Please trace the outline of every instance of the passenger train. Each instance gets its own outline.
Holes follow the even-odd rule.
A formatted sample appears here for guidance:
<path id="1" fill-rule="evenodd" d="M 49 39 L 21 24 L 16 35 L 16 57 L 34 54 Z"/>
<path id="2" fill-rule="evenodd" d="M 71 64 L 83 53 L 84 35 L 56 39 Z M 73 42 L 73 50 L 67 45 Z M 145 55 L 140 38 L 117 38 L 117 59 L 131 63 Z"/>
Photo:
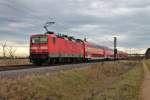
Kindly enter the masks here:
<path id="1" fill-rule="evenodd" d="M 114 58 L 114 50 L 104 46 L 100 46 L 89 42 L 85 40 L 77 39 L 70 37 L 69 36 L 60 34 L 58 36 L 56 33 L 47 31 L 45 34 L 36 34 L 31 36 L 30 39 L 30 61 L 33 63 L 41 65 L 43 63 L 47 63 L 52 64 L 56 63 L 73 62 L 86 62 L 100 60 L 113 60 Z M 122 51 L 118 51 L 117 54 L 117 59 L 126 59 L 128 58 L 128 54 L 127 53 Z"/>

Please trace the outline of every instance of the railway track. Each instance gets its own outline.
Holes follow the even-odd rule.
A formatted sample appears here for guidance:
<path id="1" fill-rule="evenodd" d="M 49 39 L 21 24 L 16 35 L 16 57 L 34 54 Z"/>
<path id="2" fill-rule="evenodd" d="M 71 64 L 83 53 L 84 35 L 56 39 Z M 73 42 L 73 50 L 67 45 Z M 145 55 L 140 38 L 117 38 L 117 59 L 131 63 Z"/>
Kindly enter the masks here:
<path id="1" fill-rule="evenodd" d="M 12 65 L 4 66 L 0 66 L 0 73 L 2 71 L 15 70 L 23 69 L 32 68 L 34 66 L 32 64 L 28 64 L 26 65 Z"/>
<path id="2" fill-rule="evenodd" d="M 0 72 L 3 71 L 15 70 L 26 69 L 34 68 L 47 67 L 59 66 L 66 65 L 71 65 L 69 66 L 73 65 L 86 64 L 90 64 L 88 63 L 58 63 L 60 64 L 56 64 L 46 65 L 46 64 L 41 66 L 32 64 L 18 65 L 9 65 L 5 66 L 7 65 L 3 66 L 0 66 Z M 99 61 L 92 61 L 89 63 L 95 63 L 98 62 L 96 63 L 101 62 L 107 62 L 103 60 Z"/>
<path id="3" fill-rule="evenodd" d="M 62 64 L 58 64 L 44 65 L 40 66 L 32 64 L 18 65 L 11 65 L 5 66 L 7 65 L 3 66 L 0 66 L 0 72 L 5 71 L 18 70 L 25 69 L 38 68 L 43 67 L 41 68 L 48 67 L 59 66 L 66 65 L 79 64 L 86 64 L 84 63 L 75 63 L 69 64 L 66 63 Z"/>
<path id="4" fill-rule="evenodd" d="M 54 72 L 58 71 L 67 70 L 74 68 L 81 68 L 88 67 L 95 64 L 100 64 L 104 62 L 107 62 L 105 61 L 101 61 L 99 62 L 95 62 L 85 63 L 81 63 L 65 64 L 60 64 L 50 65 L 38 66 L 30 64 L 26 65 L 21 65 L 5 66 L 0 66 L 0 76 L 1 80 L 3 78 L 13 78 L 22 77 L 28 75 L 32 75 L 45 74 L 49 72 Z M 111 61 L 106 61 L 109 62 L 113 62 Z"/>
<path id="5" fill-rule="evenodd" d="M 45 74 L 49 72 L 53 72 L 67 70 L 74 68 L 89 67 L 87 66 L 94 64 L 99 63 L 101 62 L 94 62 L 92 63 L 88 63 L 84 64 L 86 63 L 71 64 L 63 64 L 51 65 L 47 66 L 49 65 L 41 66 L 30 65 L 26 65 L 10 66 L 4 66 L 2 67 L 1 65 L 0 70 L 0 77 L 1 79 L 5 78 L 9 78 L 11 79 L 15 78 L 19 78 L 23 77 L 27 75 L 34 75 Z"/>

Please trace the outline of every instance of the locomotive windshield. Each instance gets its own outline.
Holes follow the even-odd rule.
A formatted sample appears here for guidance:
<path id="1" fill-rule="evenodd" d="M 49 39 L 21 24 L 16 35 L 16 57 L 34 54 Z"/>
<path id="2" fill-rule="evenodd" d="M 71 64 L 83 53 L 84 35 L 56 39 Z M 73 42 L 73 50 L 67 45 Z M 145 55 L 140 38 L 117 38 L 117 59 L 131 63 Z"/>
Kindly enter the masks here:
<path id="1" fill-rule="evenodd" d="M 43 43 L 47 43 L 48 41 L 47 36 L 35 36 L 34 38 L 33 36 L 31 42 L 34 44 Z"/>

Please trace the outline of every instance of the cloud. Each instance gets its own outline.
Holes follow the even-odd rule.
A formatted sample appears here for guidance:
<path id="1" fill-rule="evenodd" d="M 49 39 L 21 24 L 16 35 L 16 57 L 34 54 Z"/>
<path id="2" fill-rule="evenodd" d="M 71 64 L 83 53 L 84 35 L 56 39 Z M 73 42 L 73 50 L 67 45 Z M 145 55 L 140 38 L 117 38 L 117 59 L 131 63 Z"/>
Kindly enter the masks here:
<path id="1" fill-rule="evenodd" d="M 134 48 L 138 50 L 142 48 L 148 48 L 150 41 L 150 34 L 149 36 L 150 30 L 150 19 L 149 21 L 150 16 L 149 12 L 150 12 L 150 0 L 133 0 L 131 1 L 125 0 L 86 0 L 32 0 L 0 0 L 0 35 L 1 35 L 0 39 L 3 41 L 7 40 L 18 43 L 29 44 L 29 38 L 31 34 L 38 33 L 44 33 L 45 31 L 43 28 L 44 23 L 51 20 L 56 21 L 56 24 L 48 28 L 51 30 L 61 33 L 75 36 L 77 38 L 82 38 L 82 40 L 85 36 L 89 40 L 103 45 L 103 44 L 107 46 L 111 46 L 113 39 L 113 35 L 115 34 L 119 35 L 118 40 L 118 46 L 124 48 Z"/>

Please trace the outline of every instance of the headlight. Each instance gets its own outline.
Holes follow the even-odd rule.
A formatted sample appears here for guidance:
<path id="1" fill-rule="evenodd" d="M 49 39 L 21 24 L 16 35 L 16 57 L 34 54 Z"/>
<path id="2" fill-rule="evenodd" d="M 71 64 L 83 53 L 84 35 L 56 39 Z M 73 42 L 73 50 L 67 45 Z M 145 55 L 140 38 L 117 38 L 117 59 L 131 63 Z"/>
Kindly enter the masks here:
<path id="1" fill-rule="evenodd" d="M 31 47 L 32 50 L 35 49 L 33 50 L 38 49 L 48 49 L 48 47 L 47 46 L 43 46 L 37 47 L 39 46 L 35 46 Z"/>
<path id="2" fill-rule="evenodd" d="M 48 49 L 48 47 L 46 46 L 41 46 L 40 49 Z"/>
<path id="3" fill-rule="evenodd" d="M 32 47 L 30 48 L 32 49 L 37 49 L 39 48 L 34 46 Z"/>

